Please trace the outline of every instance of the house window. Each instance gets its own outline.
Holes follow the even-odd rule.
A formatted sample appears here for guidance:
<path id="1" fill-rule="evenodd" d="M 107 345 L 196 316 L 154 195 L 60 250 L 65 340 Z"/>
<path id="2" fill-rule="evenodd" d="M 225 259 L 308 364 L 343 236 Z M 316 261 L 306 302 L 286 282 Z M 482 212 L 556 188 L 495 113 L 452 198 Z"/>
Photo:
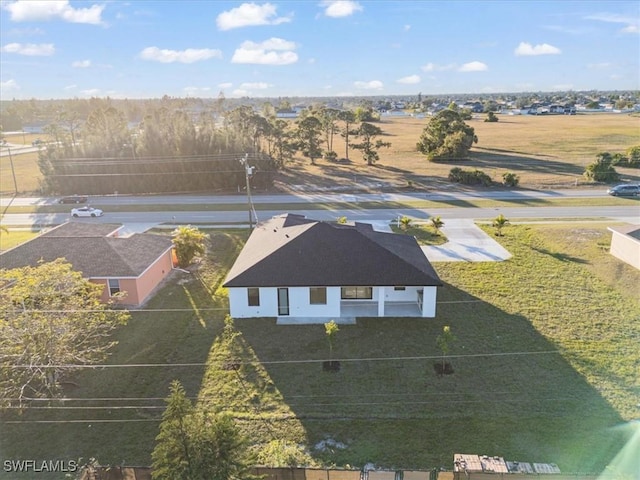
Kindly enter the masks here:
<path id="1" fill-rule="evenodd" d="M 113 296 L 120 292 L 120 284 L 118 279 L 110 279 L 108 280 L 109 294 L 111 296 Z"/>
<path id="2" fill-rule="evenodd" d="M 310 305 L 326 305 L 327 301 L 327 294 L 326 287 L 310 287 L 309 294 L 310 292 Z"/>
<path id="3" fill-rule="evenodd" d="M 394 291 L 405 291 L 406 289 L 406 287 L 402 286 L 395 286 L 394 289 Z"/>
<path id="4" fill-rule="evenodd" d="M 248 288 L 248 306 L 260 306 L 260 301 L 259 288 Z"/>
<path id="5" fill-rule="evenodd" d="M 372 299 L 372 287 L 359 287 L 352 286 L 348 287 L 341 287 L 341 299 Z"/>

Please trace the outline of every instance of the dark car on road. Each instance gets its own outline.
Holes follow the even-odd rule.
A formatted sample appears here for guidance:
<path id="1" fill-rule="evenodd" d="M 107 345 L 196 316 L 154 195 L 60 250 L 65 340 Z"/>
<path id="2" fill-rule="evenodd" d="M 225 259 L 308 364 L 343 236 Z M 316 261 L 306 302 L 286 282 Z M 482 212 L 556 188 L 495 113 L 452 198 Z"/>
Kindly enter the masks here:
<path id="1" fill-rule="evenodd" d="M 63 197 L 58 200 L 58 203 L 63 204 L 78 204 L 85 203 L 87 202 L 87 198 L 86 196 L 76 195 L 70 195 L 72 196 L 67 196 Z"/>
<path id="2" fill-rule="evenodd" d="M 640 195 L 640 185 L 626 184 L 618 185 L 611 188 L 607 190 L 607 194 L 614 196 L 636 196 Z"/>

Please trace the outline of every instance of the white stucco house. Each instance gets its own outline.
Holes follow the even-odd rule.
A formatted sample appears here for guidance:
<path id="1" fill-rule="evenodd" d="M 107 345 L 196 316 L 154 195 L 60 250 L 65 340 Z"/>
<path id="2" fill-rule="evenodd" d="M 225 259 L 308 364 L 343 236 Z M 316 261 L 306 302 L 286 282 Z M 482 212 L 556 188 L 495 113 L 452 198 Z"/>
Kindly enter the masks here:
<path id="1" fill-rule="evenodd" d="M 640 225 L 629 225 L 618 227 L 608 227 L 608 230 L 612 232 L 612 236 L 610 249 L 610 253 L 619 259 L 640 270 Z"/>
<path id="2" fill-rule="evenodd" d="M 255 228 L 227 276 L 224 285 L 228 290 L 231 316 L 235 318 L 268 317 L 291 320 L 298 318 L 302 321 L 362 317 L 435 317 L 437 287 L 443 284 L 413 236 L 375 231 L 371 225 L 358 223 L 352 225 L 318 221 L 294 214 L 283 214 L 261 223 Z"/>

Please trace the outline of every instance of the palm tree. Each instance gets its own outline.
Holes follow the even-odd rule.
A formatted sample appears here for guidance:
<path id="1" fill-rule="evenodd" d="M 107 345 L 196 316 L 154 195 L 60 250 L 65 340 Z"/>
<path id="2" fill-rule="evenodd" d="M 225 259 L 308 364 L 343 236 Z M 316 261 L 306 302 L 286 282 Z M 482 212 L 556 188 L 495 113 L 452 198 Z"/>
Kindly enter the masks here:
<path id="1" fill-rule="evenodd" d="M 444 226 L 444 222 L 442 221 L 440 216 L 435 216 L 437 217 L 431 217 L 430 220 L 431 225 L 434 229 L 437 235 L 438 234 L 439 234 L 440 229 Z"/>
<path id="2" fill-rule="evenodd" d="M 205 242 L 208 236 L 197 228 L 189 225 L 185 226 L 180 226 L 175 229 L 172 234 L 172 241 L 175 246 L 176 255 L 178 259 L 178 263 L 180 267 L 187 267 L 193 260 L 197 256 L 202 255 L 205 251 Z"/>
<path id="3" fill-rule="evenodd" d="M 401 229 L 406 230 L 409 228 L 412 221 L 412 219 L 406 216 L 404 216 L 400 218 Z"/>
<path id="4" fill-rule="evenodd" d="M 509 224 L 509 219 L 505 218 L 503 214 L 499 214 L 493 221 L 493 227 L 496 228 L 496 235 L 498 236 L 502 236 L 502 228 L 507 225 Z"/>

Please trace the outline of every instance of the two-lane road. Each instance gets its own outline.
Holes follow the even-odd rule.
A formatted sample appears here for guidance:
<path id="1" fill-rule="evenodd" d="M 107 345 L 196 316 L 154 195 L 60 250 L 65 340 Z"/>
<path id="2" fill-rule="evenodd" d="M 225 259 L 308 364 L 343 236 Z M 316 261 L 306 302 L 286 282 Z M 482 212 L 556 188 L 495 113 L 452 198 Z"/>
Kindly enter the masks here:
<path id="1" fill-rule="evenodd" d="M 463 201 L 489 199 L 494 200 L 520 200 L 574 198 L 600 198 L 607 197 L 606 189 L 532 190 L 520 190 L 485 192 L 468 192 L 451 189 L 428 192 L 394 193 L 379 193 L 375 194 L 355 193 L 269 194 L 253 194 L 254 204 L 324 203 L 363 202 L 386 202 L 403 203 L 429 200 L 436 201 Z M 247 199 L 244 193 L 229 195 L 160 195 L 138 196 L 121 195 L 95 196 L 90 197 L 90 202 L 100 206 L 117 205 L 160 205 L 231 204 L 246 203 Z M 58 198 L 36 197 L 20 197 L 2 196 L 0 200 L 0 206 L 39 206 L 56 204 Z"/>
<path id="2" fill-rule="evenodd" d="M 492 219 L 501 213 L 511 219 L 602 219 L 640 224 L 640 208 L 636 206 L 591 206 L 587 207 L 574 206 L 570 207 L 550 207 L 462 208 L 458 207 L 422 209 L 418 208 L 383 209 L 342 209 L 338 210 L 312 209 L 293 210 L 293 212 L 320 220 L 334 220 L 345 215 L 350 221 L 391 221 L 401 216 L 408 216 L 417 220 L 426 220 L 434 216 L 441 216 L 445 222 L 447 218 L 456 219 Z M 103 217 L 93 218 L 73 219 L 77 221 L 130 224 L 134 223 L 151 224 L 159 224 L 163 223 L 176 224 L 229 223 L 248 222 L 248 211 L 172 211 L 150 212 L 115 212 L 111 213 L 107 211 Z M 53 214 L 6 214 L 3 219 L 3 224 L 7 226 L 28 225 L 49 225 L 60 224 L 71 219 L 70 215 L 65 213 Z M 256 212 L 260 221 L 285 212 L 281 210 L 265 211 Z"/>

